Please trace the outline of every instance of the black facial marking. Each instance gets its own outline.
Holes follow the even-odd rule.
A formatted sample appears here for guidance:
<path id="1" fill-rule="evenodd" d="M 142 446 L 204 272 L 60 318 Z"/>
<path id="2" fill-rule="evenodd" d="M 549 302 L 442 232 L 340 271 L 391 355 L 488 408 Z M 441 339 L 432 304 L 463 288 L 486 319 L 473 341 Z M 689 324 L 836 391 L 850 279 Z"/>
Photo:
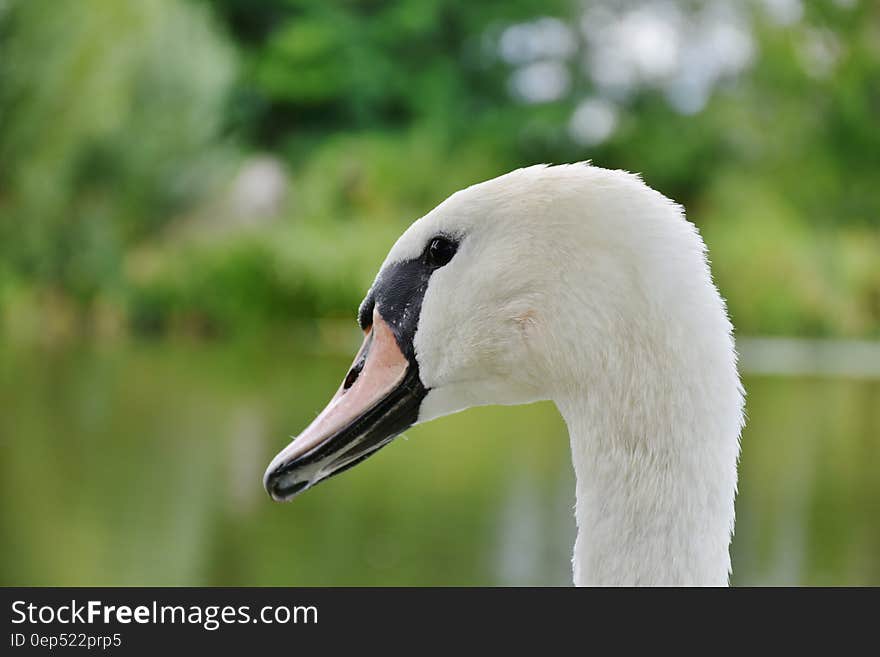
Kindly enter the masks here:
<path id="1" fill-rule="evenodd" d="M 438 269 L 446 265 L 454 256 L 458 247 L 458 241 L 448 236 L 439 235 L 429 240 L 420 257 L 390 264 L 381 271 L 360 308 L 359 319 L 362 328 L 371 324 L 372 311 L 374 306 L 378 305 L 381 316 L 390 327 L 403 353 L 411 363 L 415 365 L 414 340 L 423 300 L 431 275 Z M 368 311 L 370 320 L 364 319 Z"/>
<path id="2" fill-rule="evenodd" d="M 358 322 L 362 330 L 366 331 L 372 324 L 372 316 L 375 303 L 375 297 L 371 289 L 359 307 L 358 316 Z"/>

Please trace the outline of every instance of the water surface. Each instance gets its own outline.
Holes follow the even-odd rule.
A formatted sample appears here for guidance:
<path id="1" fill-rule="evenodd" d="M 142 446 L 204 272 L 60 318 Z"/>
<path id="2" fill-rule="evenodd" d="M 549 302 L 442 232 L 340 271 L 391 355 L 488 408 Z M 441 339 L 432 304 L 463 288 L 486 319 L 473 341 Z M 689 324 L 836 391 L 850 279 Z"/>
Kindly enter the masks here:
<path id="1" fill-rule="evenodd" d="M 552 404 L 474 409 L 415 428 L 370 461 L 287 504 L 271 503 L 260 486 L 264 467 L 291 434 L 304 427 L 329 398 L 350 361 L 343 356 L 300 353 L 293 344 L 132 344 L 110 348 L 4 349 L 0 354 L 0 585 L 448 585 L 569 584 L 573 525 L 574 482 L 564 425 Z M 749 422 L 743 438 L 737 530 L 733 546 L 734 584 L 880 584 L 880 381 L 831 378 L 747 376 Z"/>

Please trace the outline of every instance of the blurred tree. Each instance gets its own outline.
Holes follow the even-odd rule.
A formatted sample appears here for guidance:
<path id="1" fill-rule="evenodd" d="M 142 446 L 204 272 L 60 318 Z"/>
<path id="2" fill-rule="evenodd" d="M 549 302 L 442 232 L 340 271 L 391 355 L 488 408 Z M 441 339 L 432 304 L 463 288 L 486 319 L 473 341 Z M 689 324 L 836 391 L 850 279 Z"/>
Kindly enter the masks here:
<path id="1" fill-rule="evenodd" d="M 162 325 L 170 315 L 188 313 L 248 324 L 347 312 L 399 228 L 459 187 L 526 164 L 590 159 L 602 166 L 637 171 L 653 186 L 684 204 L 712 248 L 716 275 L 739 328 L 749 332 L 874 335 L 880 331 L 880 278 L 875 256 L 880 224 L 880 3 L 855 0 L 716 2 L 516 0 L 501 4 L 454 0 L 145 0 L 135 3 L 95 0 L 74 5 L 42 0 L 0 0 L 0 284 L 12 276 L 36 288 L 54 287 L 85 302 L 101 291 L 118 288 L 138 326 Z M 293 175 L 287 219 L 249 235 L 185 245 L 159 239 L 162 228 L 203 196 L 240 150 L 266 151 L 286 160 Z M 351 265 L 345 249 L 358 250 L 367 272 Z M 240 304 L 223 296 L 235 289 Z"/>
<path id="2" fill-rule="evenodd" d="M 15 0 L 2 6 L 0 23 L 0 256 L 19 274 L 88 298 L 100 287 L 117 281 L 122 254 L 128 245 L 155 231 L 172 216 L 172 211 L 199 196 L 219 162 L 216 158 L 222 120 L 220 113 L 234 72 L 232 53 L 213 28 L 203 8 L 170 0 L 145 0 L 135 3 L 95 0 L 85 3 L 58 3 L 47 0 Z"/>
<path id="3" fill-rule="evenodd" d="M 263 147 L 277 148 L 279 139 L 302 139 L 310 134 L 381 128 L 401 129 L 418 122 L 430 122 L 433 130 L 451 133 L 463 130 L 479 113 L 509 106 L 505 72 L 484 36 L 508 23 L 531 18 L 537 13 L 568 11 L 568 0 L 513 0 L 500 7 L 463 0 L 416 0 L 329 2 L 310 0 L 270 0 L 257 4 L 240 0 L 208 0 L 228 26 L 244 54 L 245 68 L 235 113 L 255 142 Z"/>
<path id="4" fill-rule="evenodd" d="M 368 130 L 405 130 L 420 125 L 454 143 L 481 144 L 501 168 L 536 162 L 592 158 L 605 165 L 640 171 L 654 184 L 684 202 L 697 201 L 721 169 L 759 166 L 779 184 L 801 186 L 805 165 L 817 173 L 801 209 L 815 218 L 845 215 L 844 221 L 878 223 L 880 195 L 868 191 L 878 172 L 877 87 L 880 82 L 880 10 L 876 3 L 810 2 L 799 20 L 782 22 L 759 1 L 728 6 L 718 3 L 587 2 L 518 0 L 500 7 L 460 0 L 418 0 L 327 2 L 308 0 L 268 0 L 256 4 L 242 0 L 209 0 L 239 45 L 246 63 L 231 112 L 244 134 L 261 147 L 304 154 L 325 135 Z M 595 141 L 578 140 L 571 130 L 578 103 L 602 95 L 616 114 L 612 133 Z M 546 84 L 554 75 L 560 77 L 560 93 L 528 98 L 517 87 Z M 625 94 L 611 84 L 616 68 L 632 69 Z M 727 52 L 734 65 L 717 55 L 716 72 L 699 60 Z M 695 85 L 701 100 L 676 99 Z"/>

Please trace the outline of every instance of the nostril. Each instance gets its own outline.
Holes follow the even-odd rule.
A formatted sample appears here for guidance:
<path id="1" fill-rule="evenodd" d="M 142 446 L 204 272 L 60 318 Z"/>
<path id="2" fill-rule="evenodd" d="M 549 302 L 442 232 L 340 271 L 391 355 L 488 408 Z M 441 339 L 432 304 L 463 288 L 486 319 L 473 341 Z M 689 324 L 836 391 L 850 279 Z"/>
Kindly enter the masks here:
<path id="1" fill-rule="evenodd" d="M 343 385 L 343 390 L 348 390 L 352 386 L 359 376 L 362 370 L 365 362 L 361 360 L 350 370 L 345 379 Z"/>

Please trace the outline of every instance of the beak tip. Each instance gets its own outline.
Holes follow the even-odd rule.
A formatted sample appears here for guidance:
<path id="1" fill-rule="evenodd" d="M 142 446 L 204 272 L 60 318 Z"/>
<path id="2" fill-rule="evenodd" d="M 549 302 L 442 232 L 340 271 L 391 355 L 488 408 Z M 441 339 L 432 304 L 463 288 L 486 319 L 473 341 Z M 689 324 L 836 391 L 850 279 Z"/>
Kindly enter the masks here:
<path id="1" fill-rule="evenodd" d="M 263 478 L 263 486 L 270 497 L 277 502 L 285 502 L 289 501 L 299 494 L 311 487 L 312 481 L 308 480 L 296 481 L 290 482 L 285 480 L 283 467 L 277 466 L 273 463 L 266 471 Z"/>
<path id="2" fill-rule="evenodd" d="M 276 501 L 285 501 L 281 493 L 279 470 L 278 466 L 273 461 L 269 466 L 265 472 L 263 478 L 263 487 L 272 499 Z"/>
<path id="3" fill-rule="evenodd" d="M 274 459 L 269 465 L 264 473 L 262 481 L 265 489 L 270 495 L 273 495 L 273 490 L 275 486 L 275 482 L 277 478 L 276 475 L 278 469 Z"/>

